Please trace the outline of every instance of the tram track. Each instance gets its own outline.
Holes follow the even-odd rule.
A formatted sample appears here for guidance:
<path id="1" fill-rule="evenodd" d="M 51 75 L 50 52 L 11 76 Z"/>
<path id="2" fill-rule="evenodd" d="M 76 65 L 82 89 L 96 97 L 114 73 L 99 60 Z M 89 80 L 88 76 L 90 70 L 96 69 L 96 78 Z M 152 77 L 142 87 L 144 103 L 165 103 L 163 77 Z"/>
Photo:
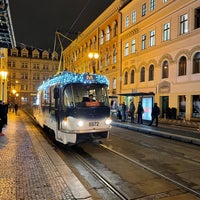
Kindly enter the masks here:
<path id="1" fill-rule="evenodd" d="M 121 153 L 114 150 L 102 144 L 100 144 L 100 146 L 108 151 L 110 151 L 115 154 L 116 154 L 124 159 L 129 161 L 145 169 L 150 172 L 155 174 L 174 184 L 188 192 L 194 194 L 196 196 L 200 197 L 200 192 L 189 187 L 178 181 L 176 181 L 176 180 L 169 177 L 159 172 L 136 160 L 134 160 L 122 154 Z"/>
<path id="2" fill-rule="evenodd" d="M 85 160 L 87 159 L 85 159 L 77 153 L 73 152 L 74 153 L 71 153 L 74 157 L 80 161 L 88 171 L 90 171 L 91 174 L 97 179 L 105 186 L 107 190 L 111 191 L 118 199 L 123 200 L 128 200 L 131 198 L 126 195 L 128 194 L 126 194 L 121 190 L 115 186 L 104 176 L 100 173 L 99 174 L 98 169 L 95 169 L 90 163 Z"/>

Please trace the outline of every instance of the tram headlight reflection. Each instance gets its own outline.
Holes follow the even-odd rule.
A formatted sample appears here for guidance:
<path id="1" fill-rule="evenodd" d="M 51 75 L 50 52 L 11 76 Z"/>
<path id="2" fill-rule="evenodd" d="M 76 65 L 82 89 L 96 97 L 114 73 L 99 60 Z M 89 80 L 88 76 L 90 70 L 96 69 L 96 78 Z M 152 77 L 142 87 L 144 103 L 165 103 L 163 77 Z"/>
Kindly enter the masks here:
<path id="1" fill-rule="evenodd" d="M 79 120 L 77 124 L 78 124 L 79 127 L 81 127 L 85 124 L 84 123 L 82 120 Z"/>
<path id="2" fill-rule="evenodd" d="M 107 118 L 105 121 L 106 126 L 107 125 L 110 125 L 112 121 L 111 118 Z"/>

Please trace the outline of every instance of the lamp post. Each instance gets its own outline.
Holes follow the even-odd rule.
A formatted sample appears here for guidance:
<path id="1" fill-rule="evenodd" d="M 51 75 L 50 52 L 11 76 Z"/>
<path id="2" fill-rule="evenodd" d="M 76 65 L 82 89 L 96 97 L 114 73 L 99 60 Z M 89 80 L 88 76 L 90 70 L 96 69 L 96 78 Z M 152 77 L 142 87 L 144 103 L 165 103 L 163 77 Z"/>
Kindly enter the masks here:
<path id="1" fill-rule="evenodd" d="M 6 82 L 8 72 L 6 71 L 1 71 L 0 74 L 1 72 L 0 76 L 1 74 L 2 86 L 2 101 L 4 102 L 5 97 L 4 99 L 5 96 L 4 94 L 5 88 L 5 80 Z"/>
<path id="2" fill-rule="evenodd" d="M 96 62 L 95 59 L 96 61 L 99 57 L 99 54 L 95 52 L 91 52 L 88 54 L 88 58 L 91 60 L 92 68 L 93 73 L 96 73 L 96 69 L 95 66 Z"/>

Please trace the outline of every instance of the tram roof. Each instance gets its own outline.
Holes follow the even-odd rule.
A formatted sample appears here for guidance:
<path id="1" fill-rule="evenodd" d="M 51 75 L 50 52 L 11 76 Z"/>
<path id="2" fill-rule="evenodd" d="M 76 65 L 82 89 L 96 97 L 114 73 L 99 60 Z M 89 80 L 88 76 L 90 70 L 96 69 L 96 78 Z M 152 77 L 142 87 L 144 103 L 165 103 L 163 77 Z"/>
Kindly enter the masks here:
<path id="1" fill-rule="evenodd" d="M 0 48 L 14 48 L 16 45 L 14 33 L 12 24 L 10 11 L 9 4 L 8 0 L 0 0 Z"/>
<path id="2" fill-rule="evenodd" d="M 63 72 L 51 78 L 46 81 L 40 86 L 39 86 L 38 90 L 41 90 L 46 89 L 51 86 L 55 85 L 59 85 L 63 86 L 67 84 L 74 83 L 92 84 L 98 84 L 96 83 L 108 85 L 109 83 L 109 82 L 106 76 L 101 75 L 97 74 L 92 74 L 86 73 L 80 74 L 71 72 L 63 71 Z"/>

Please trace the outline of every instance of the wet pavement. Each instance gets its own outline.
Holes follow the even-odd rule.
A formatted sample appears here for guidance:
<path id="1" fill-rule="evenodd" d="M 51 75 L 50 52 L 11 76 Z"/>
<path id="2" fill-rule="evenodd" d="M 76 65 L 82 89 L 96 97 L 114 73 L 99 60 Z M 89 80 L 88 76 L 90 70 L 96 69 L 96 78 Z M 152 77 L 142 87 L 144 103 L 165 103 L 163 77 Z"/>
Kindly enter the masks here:
<path id="1" fill-rule="evenodd" d="M 2 130 L 5 135 L 0 137 L 0 189 L 0 200 L 60 200 L 83 199 L 91 200 L 92 199 L 89 193 L 55 151 L 52 146 L 49 145 L 23 112 L 21 112 L 17 115 L 10 113 L 8 115 L 8 126 Z"/>

